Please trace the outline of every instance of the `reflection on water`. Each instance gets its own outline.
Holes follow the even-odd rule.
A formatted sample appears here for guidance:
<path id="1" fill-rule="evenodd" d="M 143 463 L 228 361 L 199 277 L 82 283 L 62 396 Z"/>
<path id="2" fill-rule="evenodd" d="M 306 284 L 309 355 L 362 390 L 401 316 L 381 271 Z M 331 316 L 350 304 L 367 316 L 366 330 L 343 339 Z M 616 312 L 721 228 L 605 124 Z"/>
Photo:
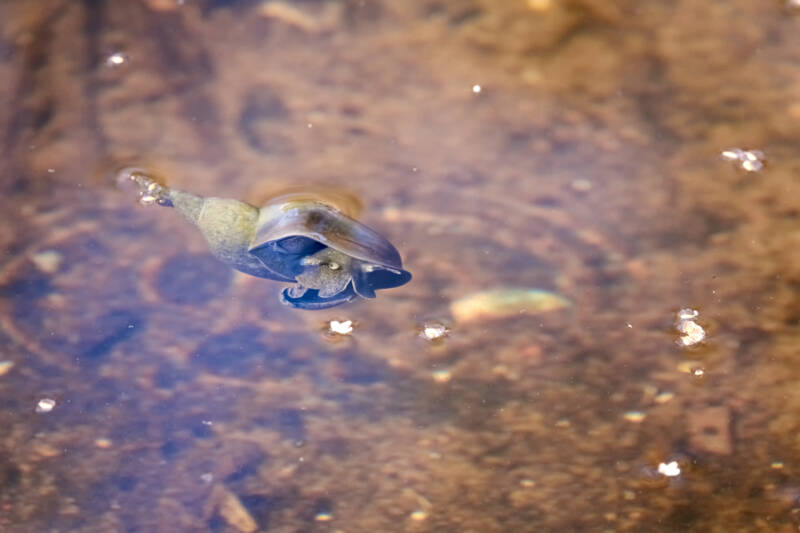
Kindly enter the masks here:
<path id="1" fill-rule="evenodd" d="M 799 424 L 797 217 L 800 119 L 797 12 L 781 2 L 600 2 L 595 0 L 475 1 L 294 1 L 132 0 L 127 2 L 7 0 L 0 5 L 0 313 L 0 526 L 3 531 L 339 531 L 796 531 L 800 525 Z M 144 209 L 109 183 L 106 170 L 133 162 L 162 172 L 171 187 L 261 204 L 277 191 L 317 187 L 358 193 L 352 209 L 399 248 L 414 280 L 370 299 L 315 313 L 284 307 L 277 299 L 281 284 L 238 274 L 211 256 L 203 238 L 168 209 Z"/>

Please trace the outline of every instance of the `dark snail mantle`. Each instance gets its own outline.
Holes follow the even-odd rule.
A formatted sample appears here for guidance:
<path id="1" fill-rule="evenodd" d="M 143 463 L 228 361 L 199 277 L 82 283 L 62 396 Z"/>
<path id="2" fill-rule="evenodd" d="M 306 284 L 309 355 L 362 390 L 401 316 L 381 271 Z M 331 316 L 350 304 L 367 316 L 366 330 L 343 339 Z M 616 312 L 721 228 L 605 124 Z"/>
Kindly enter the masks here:
<path id="1" fill-rule="evenodd" d="M 327 204 L 299 195 L 282 196 L 259 208 L 237 200 L 211 197 L 205 198 L 175 189 L 159 188 L 156 201 L 161 205 L 174 207 L 188 220 L 201 230 L 214 256 L 238 270 L 258 277 L 296 283 L 281 292 L 281 302 L 300 309 L 325 309 L 360 298 L 374 298 L 376 290 L 400 286 L 411 280 L 411 274 L 402 268 L 401 258 L 394 246 L 378 233 Z"/>

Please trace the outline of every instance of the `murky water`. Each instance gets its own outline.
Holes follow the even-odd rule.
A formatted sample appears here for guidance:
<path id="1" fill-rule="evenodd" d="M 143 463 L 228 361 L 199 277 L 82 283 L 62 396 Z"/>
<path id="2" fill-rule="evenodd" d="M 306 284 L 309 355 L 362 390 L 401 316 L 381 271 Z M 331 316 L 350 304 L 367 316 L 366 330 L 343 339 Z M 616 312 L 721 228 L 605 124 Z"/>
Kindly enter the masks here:
<path id="1" fill-rule="evenodd" d="M 781 1 L 412 0 L 225 1 L 217 0 L 7 0 L 0 4 L 0 512 L 2 532 L 377 532 L 660 531 L 789 533 L 800 528 L 799 226 L 800 204 L 800 11 Z M 317 312 L 290 309 L 277 300 L 283 284 L 236 273 L 213 258 L 200 234 L 170 209 L 147 208 L 113 185 L 113 168 L 143 164 L 175 188 L 260 203 L 282 189 L 327 187 L 361 203 L 361 219 L 395 243 L 414 279 L 371 300 Z"/>

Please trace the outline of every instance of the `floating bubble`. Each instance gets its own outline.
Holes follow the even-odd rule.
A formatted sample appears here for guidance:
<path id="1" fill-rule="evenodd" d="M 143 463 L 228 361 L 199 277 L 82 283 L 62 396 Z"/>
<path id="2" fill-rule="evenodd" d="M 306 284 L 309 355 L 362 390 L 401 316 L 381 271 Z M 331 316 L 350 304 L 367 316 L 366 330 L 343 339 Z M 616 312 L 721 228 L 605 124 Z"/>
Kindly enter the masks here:
<path id="1" fill-rule="evenodd" d="M 683 373 L 688 374 L 699 381 L 702 381 L 706 376 L 706 372 L 701 362 L 688 360 L 689 361 L 683 361 L 679 363 L 677 368 L 679 372 Z"/>
<path id="2" fill-rule="evenodd" d="M 411 520 L 416 521 L 424 521 L 427 517 L 428 516 L 426 512 L 422 510 L 414 510 L 410 515 Z"/>
<path id="3" fill-rule="evenodd" d="M 441 323 L 426 323 L 420 329 L 420 337 L 429 341 L 435 341 L 446 337 L 449 333 L 449 328 L 445 325 Z"/>
<path id="4" fill-rule="evenodd" d="M 727 161 L 738 162 L 740 167 L 749 172 L 757 172 L 763 168 L 763 162 L 765 155 L 763 151 L 757 150 L 744 150 L 737 148 L 731 148 L 721 152 L 721 158 Z"/>
<path id="5" fill-rule="evenodd" d="M 52 399 L 48 398 L 40 399 L 37 405 L 35 411 L 38 413 L 48 413 L 52 411 L 56 405 L 56 401 Z"/>
<path id="6" fill-rule="evenodd" d="M 109 67 L 118 67 L 125 63 L 128 59 L 128 56 L 122 52 L 117 51 L 113 53 L 106 58 L 105 64 Z"/>
<path id="7" fill-rule="evenodd" d="M 472 92 L 477 94 L 481 92 L 482 89 L 480 85 L 476 84 L 472 86 Z"/>
<path id="8" fill-rule="evenodd" d="M 353 321 L 349 320 L 340 321 L 336 320 L 331 320 L 328 324 L 328 330 L 330 334 L 340 335 L 344 336 L 352 334 L 354 329 L 354 325 Z"/>
<path id="9" fill-rule="evenodd" d="M 693 319 L 699 317 L 699 312 L 696 310 L 685 308 L 679 311 L 677 315 L 676 328 L 681 335 L 678 340 L 678 344 L 685 347 L 694 345 L 704 340 L 706 336 L 704 328 Z"/>
<path id="10" fill-rule="evenodd" d="M 681 471 L 677 461 L 672 461 L 668 463 L 661 462 L 658 466 L 657 472 L 667 477 L 675 477 L 680 475 Z"/>
<path id="11" fill-rule="evenodd" d="M 686 321 L 682 321 L 678 326 L 678 331 L 682 334 L 679 340 L 683 346 L 692 346 L 704 340 L 706 335 L 704 329 L 694 321 L 688 320 Z"/>

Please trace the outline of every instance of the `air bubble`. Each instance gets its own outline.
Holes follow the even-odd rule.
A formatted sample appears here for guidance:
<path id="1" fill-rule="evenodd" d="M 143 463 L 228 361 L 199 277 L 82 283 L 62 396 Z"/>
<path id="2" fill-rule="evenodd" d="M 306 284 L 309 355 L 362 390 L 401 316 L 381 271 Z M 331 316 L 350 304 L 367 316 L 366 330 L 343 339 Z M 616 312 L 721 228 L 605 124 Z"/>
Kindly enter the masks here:
<path id="1" fill-rule="evenodd" d="M 706 335 L 704 328 L 697 323 L 694 319 L 699 316 L 699 312 L 693 309 L 683 308 L 677 314 L 676 329 L 680 334 L 678 344 L 684 347 L 692 346 L 701 342 L 705 339 Z"/>
<path id="2" fill-rule="evenodd" d="M 446 325 L 436 322 L 423 324 L 420 328 L 419 336 L 424 339 L 430 341 L 437 341 L 447 336 L 450 331 Z"/>
<path id="3" fill-rule="evenodd" d="M 354 328 L 354 324 L 352 320 L 347 320 L 341 321 L 335 320 L 331 320 L 328 324 L 328 330 L 329 334 L 337 335 L 341 335 L 343 336 L 352 334 Z"/>
<path id="4" fill-rule="evenodd" d="M 35 409 L 36 413 L 48 413 L 52 411 L 56 405 L 56 401 L 52 399 L 48 398 L 44 398 L 39 401 Z"/>
<path id="5" fill-rule="evenodd" d="M 672 461 L 668 463 L 661 462 L 658 466 L 658 473 L 663 475 L 667 477 L 675 477 L 680 475 L 681 470 L 677 461 Z"/>
<path id="6" fill-rule="evenodd" d="M 113 53 L 107 57 L 105 62 L 106 66 L 113 68 L 118 67 L 124 64 L 128 60 L 128 56 L 122 52 L 118 51 Z"/>
<path id="7" fill-rule="evenodd" d="M 763 151 L 759 150 L 744 150 L 737 148 L 731 148 L 721 152 L 721 158 L 727 161 L 737 162 L 742 169 L 749 172 L 757 172 L 763 168 L 763 162 L 765 155 Z"/>

